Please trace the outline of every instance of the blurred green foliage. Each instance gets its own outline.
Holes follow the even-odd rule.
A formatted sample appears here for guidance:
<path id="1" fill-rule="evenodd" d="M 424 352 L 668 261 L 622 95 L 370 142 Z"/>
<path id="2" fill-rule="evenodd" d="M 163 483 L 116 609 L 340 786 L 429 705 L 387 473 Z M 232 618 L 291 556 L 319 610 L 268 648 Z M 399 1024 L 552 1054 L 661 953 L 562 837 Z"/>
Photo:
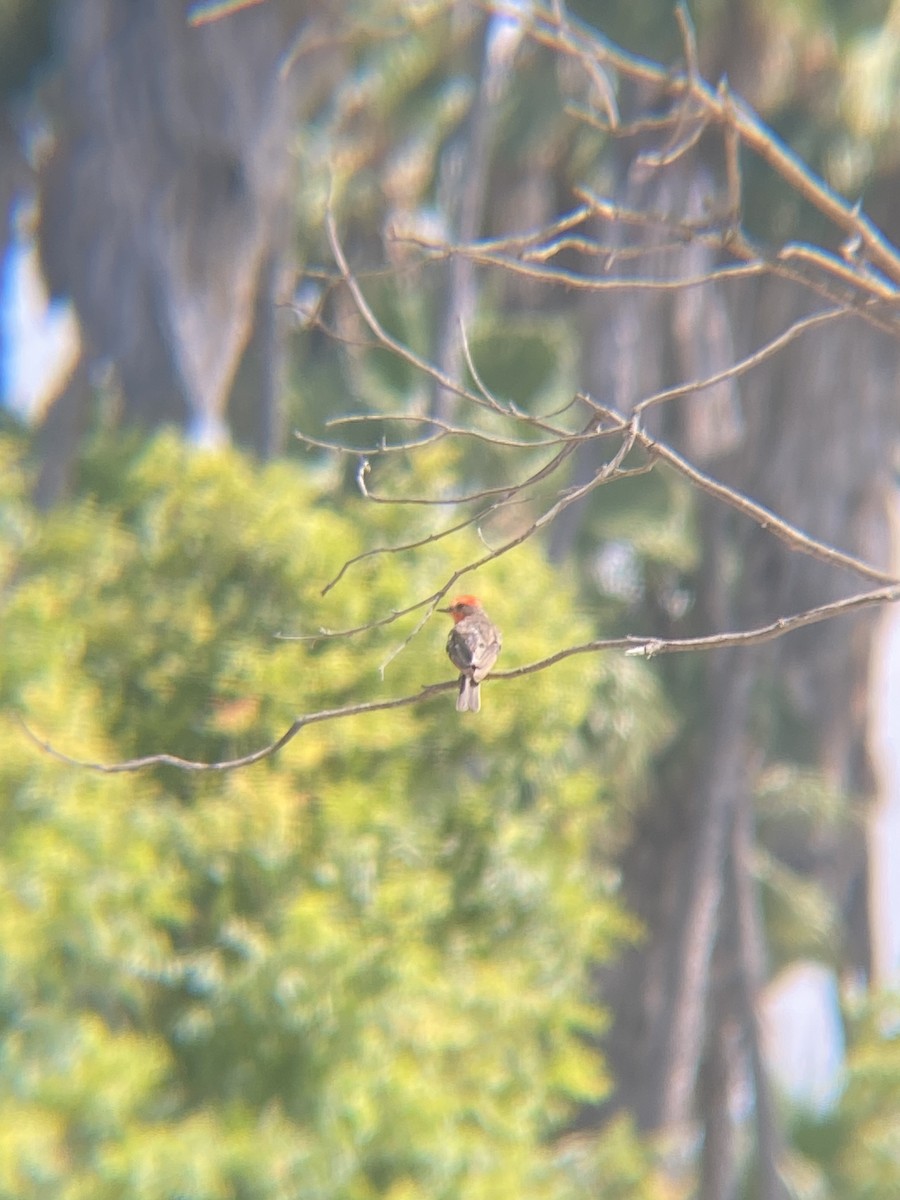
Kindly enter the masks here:
<path id="1" fill-rule="evenodd" d="M 833 1108 L 824 1113 L 804 1111 L 794 1112 L 791 1129 L 792 1157 L 789 1175 L 796 1194 L 830 1200 L 891 1200 L 896 1195 L 900 1170 L 900 1138 L 898 1132 L 900 1085 L 900 999 L 896 991 L 851 999 L 844 1005 L 847 1036 L 847 1064 L 842 1090 Z"/>
<path id="2" fill-rule="evenodd" d="M 39 73 L 48 68 L 52 45 L 51 31 L 56 7 L 56 0 L 0 0 L 0 102 L 6 102 L 34 84 Z"/>
<path id="3" fill-rule="evenodd" d="M 309 726 L 275 758 L 242 772 L 196 776 L 165 769 L 114 777 L 66 766 L 37 751 L 9 719 L 2 725 L 0 971 L 0 1197 L 35 1197 L 493 1197 L 498 1195 L 651 1197 L 657 1194 L 648 1155 L 622 1123 L 598 1140 L 563 1137 L 579 1106 L 605 1094 L 605 1067 L 586 1039 L 603 1027 L 589 988 L 589 970 L 638 932 L 617 901 L 612 855 L 629 818 L 615 797 L 638 793 L 665 726 L 651 675 L 632 660 L 581 656 L 515 683 L 488 685 L 478 721 L 457 718 L 451 693 L 396 711 Z M 20 445 L 3 442 L 4 703 L 76 756 L 108 761 L 161 749 L 203 759 L 237 755 L 276 737 L 297 713 L 411 692 L 447 675 L 443 623 L 430 622 L 380 675 L 378 667 L 401 644 L 416 617 L 341 640 L 283 641 L 273 635 L 361 626 L 432 592 L 456 561 L 444 542 L 412 555 L 370 557 L 323 597 L 320 590 L 353 552 L 425 530 L 434 513 L 341 500 L 338 478 L 279 462 L 260 471 L 236 453 L 201 454 L 165 434 L 148 444 L 100 441 L 83 460 L 77 494 L 68 506 L 40 519 L 29 507 Z M 494 562 L 476 585 L 506 635 L 505 667 L 590 636 L 589 623 L 573 617 L 569 588 L 530 547 Z M 623 724 L 601 718 L 611 700 L 622 712 L 647 711 L 647 719 Z M 446 465 L 436 451 L 428 466 L 432 481 Z"/>

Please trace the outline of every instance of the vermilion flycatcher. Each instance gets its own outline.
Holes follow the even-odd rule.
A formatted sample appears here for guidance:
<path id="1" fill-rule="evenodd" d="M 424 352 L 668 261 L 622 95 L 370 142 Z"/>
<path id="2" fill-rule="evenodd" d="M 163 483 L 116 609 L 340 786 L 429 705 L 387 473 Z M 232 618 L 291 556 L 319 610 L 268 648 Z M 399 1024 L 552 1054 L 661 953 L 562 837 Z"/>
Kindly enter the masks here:
<path id="1" fill-rule="evenodd" d="M 484 611 L 479 600 L 472 595 L 463 595 L 456 598 L 450 606 L 440 611 L 449 613 L 453 618 L 454 626 L 448 637 L 446 650 L 453 664 L 460 670 L 459 691 L 456 706 L 458 712 L 471 711 L 477 713 L 480 709 L 480 683 L 490 671 L 497 659 L 501 648 L 501 634 Z"/>

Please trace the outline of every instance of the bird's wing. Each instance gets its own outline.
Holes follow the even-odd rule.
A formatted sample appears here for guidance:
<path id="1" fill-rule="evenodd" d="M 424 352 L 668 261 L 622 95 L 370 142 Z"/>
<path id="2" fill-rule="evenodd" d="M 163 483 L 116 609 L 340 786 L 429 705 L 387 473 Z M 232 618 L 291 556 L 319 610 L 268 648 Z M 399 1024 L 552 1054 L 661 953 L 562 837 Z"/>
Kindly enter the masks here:
<path id="1" fill-rule="evenodd" d="M 473 667 L 475 647 L 471 643 L 471 637 L 467 637 L 459 629 L 455 628 L 450 631 L 447 641 L 447 653 L 454 665 L 463 672 Z"/>
<path id="2" fill-rule="evenodd" d="M 488 674 L 498 658 L 501 646 L 500 635 L 494 632 L 489 637 L 484 637 L 479 634 L 477 647 L 473 648 L 472 657 L 473 668 L 472 677 L 474 682 L 479 682 Z"/>

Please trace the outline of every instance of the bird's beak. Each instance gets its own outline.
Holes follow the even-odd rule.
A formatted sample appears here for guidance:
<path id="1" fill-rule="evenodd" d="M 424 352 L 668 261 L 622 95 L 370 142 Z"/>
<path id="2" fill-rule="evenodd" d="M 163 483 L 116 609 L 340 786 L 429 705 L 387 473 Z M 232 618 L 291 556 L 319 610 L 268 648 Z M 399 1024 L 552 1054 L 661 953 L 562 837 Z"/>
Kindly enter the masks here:
<path id="1" fill-rule="evenodd" d="M 435 610 L 442 613 L 448 613 L 448 614 L 452 613 L 453 609 L 449 607 L 442 607 Z"/>

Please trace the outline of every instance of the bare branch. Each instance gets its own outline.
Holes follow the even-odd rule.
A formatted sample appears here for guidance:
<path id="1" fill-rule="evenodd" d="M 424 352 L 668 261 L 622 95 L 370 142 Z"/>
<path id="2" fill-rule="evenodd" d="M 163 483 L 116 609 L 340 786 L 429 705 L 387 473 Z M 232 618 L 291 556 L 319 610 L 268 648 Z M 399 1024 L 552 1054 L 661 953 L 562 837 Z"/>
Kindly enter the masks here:
<path id="1" fill-rule="evenodd" d="M 729 223 L 733 228 L 741 221 L 743 187 L 740 160 L 740 140 L 733 119 L 728 119 L 723 132 L 727 199 L 726 210 Z M 723 76 L 719 86 L 719 94 L 725 109 L 730 117 L 731 93 Z"/>
<path id="2" fill-rule="evenodd" d="M 312 635 L 276 635 L 280 640 L 311 641 L 348 637 L 389 625 L 398 619 L 429 605 L 430 613 L 458 580 L 506 554 L 523 544 L 552 522 L 567 507 L 587 495 L 596 488 L 621 475 L 630 475 L 635 471 L 622 471 L 622 462 L 635 444 L 636 426 L 625 421 L 615 432 L 625 432 L 622 443 L 615 455 L 584 484 L 566 491 L 529 526 L 514 537 L 475 560 L 469 562 L 454 571 L 437 592 L 401 610 L 396 610 L 387 616 L 357 627 L 335 631 L 323 629 Z M 577 440 L 562 448 L 554 460 L 534 476 L 533 483 L 547 475 L 576 448 Z M 403 643 L 404 647 L 421 625 Z"/>
<path id="3" fill-rule="evenodd" d="M 498 411 L 493 403 L 454 380 L 445 372 L 417 354 L 387 332 L 378 320 L 368 303 L 355 276 L 351 270 L 339 238 L 333 213 L 329 207 L 326 212 L 325 222 L 329 242 L 344 281 L 350 292 L 360 314 L 381 345 L 437 383 L 446 390 L 491 412 Z M 516 411 L 514 415 L 518 421 L 554 435 L 561 431 L 549 426 L 540 418 Z"/>
<path id="4" fill-rule="evenodd" d="M 637 292 L 673 292 L 710 284 L 721 280 L 745 278 L 765 272 L 768 266 L 758 261 L 751 264 L 735 264 L 715 269 L 696 276 L 665 279 L 655 279 L 637 276 L 599 277 L 510 257 L 500 252 L 483 250 L 478 242 L 470 245 L 457 245 L 452 248 L 453 253 L 468 256 L 480 265 L 493 267 L 517 274 L 540 283 L 562 287 L 568 290 L 586 292 L 632 291 Z M 432 248 L 450 250 L 450 246 L 442 243 L 425 243 Z M 653 219 L 644 215 L 644 224 L 654 224 Z M 717 235 L 716 240 L 721 243 L 721 235 Z M 698 232 L 691 229 L 691 236 Z"/>
<path id="5" fill-rule="evenodd" d="M 783 636 L 799 628 L 867 608 L 900 600 L 900 584 L 819 606 L 752 630 L 686 639 L 664 639 L 632 636 L 624 638 L 600 639 L 569 647 L 536 662 L 508 670 L 493 673 L 487 678 L 493 681 L 508 681 L 545 670 L 572 656 L 624 648 L 627 655 L 650 658 L 667 653 L 691 652 L 757 645 Z M 454 680 L 423 686 L 419 692 L 410 695 L 320 711 L 297 717 L 279 738 L 249 754 L 238 758 L 211 762 L 192 760 L 165 753 L 153 754 L 113 763 L 84 760 L 65 754 L 33 731 L 19 714 L 17 720 L 27 737 L 44 752 L 65 764 L 108 774 L 131 773 L 157 766 L 169 766 L 189 772 L 225 772 L 251 766 L 274 755 L 309 725 L 409 706 L 442 693 L 456 690 L 458 683 Z"/>
<path id="6" fill-rule="evenodd" d="M 667 145 L 659 151 L 654 152 L 648 151 L 639 155 L 638 160 L 646 166 L 658 168 L 670 165 L 684 155 L 698 143 L 706 129 L 708 123 L 701 117 L 695 116 L 691 124 L 686 117 L 680 124 Z"/>
<path id="7" fill-rule="evenodd" d="M 675 15 L 681 35 L 685 57 L 685 64 L 688 77 L 693 81 L 700 79 L 696 32 L 687 4 L 682 0 L 678 0 L 675 9 Z"/>
<path id="8" fill-rule="evenodd" d="M 864 286 L 878 297 L 885 300 L 894 301 L 898 300 L 898 293 L 890 281 L 868 269 L 859 265 L 849 265 L 839 257 L 824 250 L 820 247 L 795 242 L 786 244 L 778 253 L 779 260 L 783 262 L 798 261 L 812 265 L 852 286 Z"/>
<path id="9" fill-rule="evenodd" d="M 639 161 L 648 166 L 657 168 L 671 164 L 693 147 L 699 141 L 709 121 L 692 101 L 692 93 L 687 91 L 678 107 L 678 120 L 667 145 L 659 152 L 645 152 L 639 156 Z M 675 15 L 681 32 L 687 75 L 693 82 L 699 79 L 698 56 L 695 30 L 686 5 L 680 0 L 675 9 Z"/>
<path id="10" fill-rule="evenodd" d="M 836 308 L 815 314 L 797 321 L 758 350 L 724 370 L 700 380 L 693 381 L 659 392 L 636 404 L 633 411 L 637 414 L 675 398 L 706 389 L 733 378 L 740 376 L 781 350 L 804 333 L 838 319 L 857 315 L 854 309 Z"/>
<path id="11" fill-rule="evenodd" d="M 460 338 L 466 364 L 479 391 L 491 409 L 503 416 L 522 416 L 520 410 L 509 401 L 505 406 L 494 396 L 483 380 L 474 362 L 463 320 L 459 319 L 459 326 Z"/>
<path id="12" fill-rule="evenodd" d="M 867 258 L 895 284 L 900 284 L 900 254 L 857 206 L 843 199 L 780 139 L 747 104 L 721 84 L 716 92 L 695 73 L 678 74 L 611 44 L 596 30 L 582 32 L 572 21 L 561 21 L 550 11 L 534 6 L 530 20 L 522 25 L 533 39 L 567 56 L 580 59 L 586 54 L 631 78 L 649 82 L 672 95 L 690 95 L 710 120 L 735 132 L 744 144 L 761 158 L 796 192 L 821 212 L 849 237 L 858 238 Z M 516 6 L 493 1 L 484 5 L 492 12 L 508 12 L 521 20 L 521 10 Z"/>
<path id="13" fill-rule="evenodd" d="M 593 214 L 589 206 L 583 205 L 538 229 L 519 234 L 507 234 L 502 237 L 481 239 L 477 244 L 487 250 L 504 250 L 510 253 L 523 253 L 533 246 L 552 242 L 565 233 L 590 219 Z M 456 243 L 436 242 L 411 233 L 401 233 L 392 228 L 388 234 L 389 241 L 399 244 L 416 246 L 432 252 L 441 260 L 456 251 Z"/>
<path id="14" fill-rule="evenodd" d="M 438 433 L 426 439 L 403 443 L 385 444 L 363 449 L 355 449 L 339 443 L 327 443 L 296 433 L 299 439 L 312 445 L 342 453 L 374 455 L 415 450 L 449 436 L 479 441 L 500 448 L 531 450 L 557 445 L 570 439 L 573 435 L 571 431 L 560 430 L 555 436 L 540 440 L 528 440 L 510 438 L 465 426 L 455 425 L 438 417 L 408 414 L 362 414 L 337 417 L 326 422 L 326 428 L 339 428 L 351 425 L 394 422 L 400 424 L 423 424 L 433 426 Z M 507 417 L 519 414 L 498 406 L 498 412 Z"/>
<path id="15" fill-rule="evenodd" d="M 900 600 L 900 583 L 895 585 L 822 605 L 752 630 L 686 639 L 629 639 L 636 643 L 626 653 L 630 655 L 649 659 L 661 654 L 751 646 L 768 642 L 800 628 L 866 608 Z"/>
<path id="16" fill-rule="evenodd" d="M 459 683 L 456 680 L 424 686 L 419 693 L 408 696 L 325 710 L 296 718 L 279 738 L 249 754 L 238 758 L 210 762 L 186 759 L 167 753 L 152 754 L 115 763 L 105 763 L 82 760 L 65 754 L 34 732 L 21 717 L 17 716 L 19 724 L 31 741 L 48 754 L 66 764 L 108 774 L 135 772 L 157 766 L 169 766 L 189 772 L 225 772 L 247 767 L 271 757 L 291 741 L 307 726 L 327 721 L 409 706 L 433 695 L 457 689 Z"/>
<path id="17" fill-rule="evenodd" d="M 744 142 L 765 161 L 799 194 L 808 200 L 849 236 L 858 236 L 871 261 L 895 283 L 900 283 L 900 255 L 855 204 L 851 204 L 836 193 L 803 162 L 772 130 L 768 128 L 748 105 L 733 95 L 731 103 L 727 105 L 709 91 L 708 85 L 694 85 L 710 106 L 711 111 L 727 124 L 731 124 Z"/>
<path id="18" fill-rule="evenodd" d="M 709 271 L 705 277 L 686 281 L 693 286 L 704 281 L 715 282 L 771 274 L 801 285 L 831 303 L 844 307 L 853 299 L 853 309 L 867 322 L 896 338 L 900 335 L 900 328 L 893 311 L 899 297 L 868 273 L 849 270 L 842 260 L 823 251 L 816 255 L 810 251 L 804 254 L 798 244 L 774 254 L 752 244 L 743 232 L 733 224 L 735 199 L 729 191 L 725 215 L 729 222 L 723 226 L 719 217 L 703 223 L 676 220 L 664 214 L 631 209 L 594 194 L 584 187 L 575 187 L 574 192 L 593 207 L 596 214 L 612 222 L 620 222 L 657 231 L 663 230 L 687 242 L 697 240 L 721 249 L 744 261 Z M 802 266 L 815 266 L 821 270 L 814 275 L 803 270 Z M 853 289 L 849 296 L 844 289 L 846 285 Z M 737 171 L 737 158 L 731 170 Z M 866 295 L 859 298 L 861 288 Z"/>
<path id="19" fill-rule="evenodd" d="M 762 528 L 769 531 L 791 548 L 830 564 L 851 570 L 863 577 L 886 583 L 896 584 L 896 578 L 851 555 L 846 554 L 810 537 L 768 509 L 702 472 L 673 450 L 638 430 L 635 439 L 637 444 L 672 467 L 702 490 L 752 519 Z"/>
<path id="20" fill-rule="evenodd" d="M 377 547 L 361 553 L 347 560 L 336 575 L 322 589 L 323 596 L 337 584 L 352 565 L 367 558 L 389 553 L 398 553 L 431 544 L 484 520 L 512 502 L 524 502 L 523 492 L 551 476 L 571 454 L 577 443 L 588 438 L 608 437 L 619 429 L 602 431 L 597 428 L 597 422 L 593 417 L 582 433 L 573 435 L 558 454 L 524 481 L 504 488 L 488 489 L 465 498 L 465 501 L 484 498 L 491 494 L 499 494 L 500 498 L 488 507 L 443 530 L 406 543 L 391 547 Z M 364 482 L 359 483 L 367 498 L 379 499 L 371 496 Z M 388 499 L 382 499 L 383 504 L 396 502 Z"/>

